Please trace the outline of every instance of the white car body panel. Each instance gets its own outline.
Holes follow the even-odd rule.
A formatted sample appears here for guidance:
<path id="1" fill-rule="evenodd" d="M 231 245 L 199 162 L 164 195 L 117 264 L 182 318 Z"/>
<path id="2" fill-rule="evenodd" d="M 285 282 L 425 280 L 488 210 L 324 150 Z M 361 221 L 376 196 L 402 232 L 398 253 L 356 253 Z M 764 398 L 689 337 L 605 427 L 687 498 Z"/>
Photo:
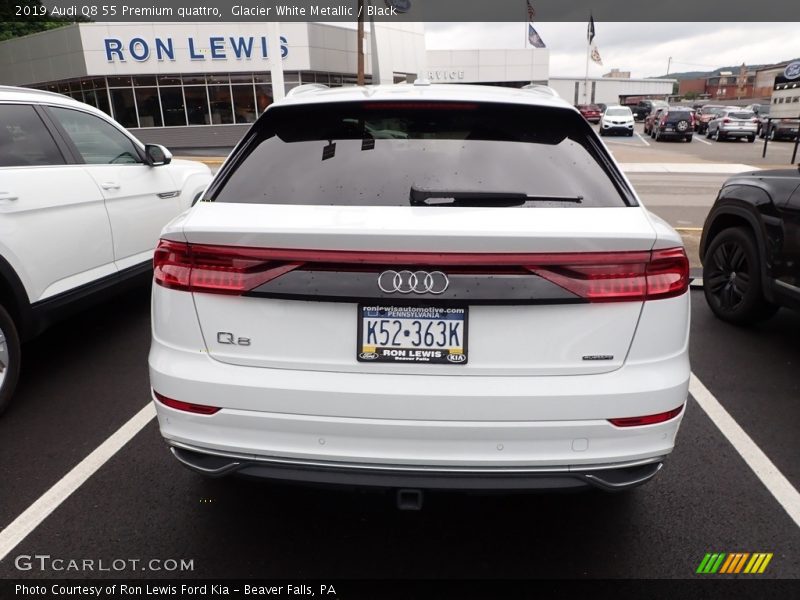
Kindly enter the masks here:
<path id="1" fill-rule="evenodd" d="M 0 191 L 7 192 L 16 200 L 0 200 L 0 254 L 11 264 L 24 286 L 31 302 L 41 300 L 116 272 L 112 248 L 112 234 L 102 195 L 83 165 L 63 165 L 65 166 L 0 168 Z"/>

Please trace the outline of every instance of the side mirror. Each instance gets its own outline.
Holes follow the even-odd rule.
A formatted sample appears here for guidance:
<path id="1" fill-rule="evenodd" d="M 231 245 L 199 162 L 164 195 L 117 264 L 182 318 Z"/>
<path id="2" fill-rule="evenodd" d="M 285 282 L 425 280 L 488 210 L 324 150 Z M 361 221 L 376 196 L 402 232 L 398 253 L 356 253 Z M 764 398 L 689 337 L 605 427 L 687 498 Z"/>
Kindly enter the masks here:
<path id="1" fill-rule="evenodd" d="M 170 151 L 162 145 L 154 144 L 145 144 L 145 151 L 146 159 L 149 165 L 154 167 L 157 166 L 166 165 L 170 163 L 172 159 L 172 155 Z"/>

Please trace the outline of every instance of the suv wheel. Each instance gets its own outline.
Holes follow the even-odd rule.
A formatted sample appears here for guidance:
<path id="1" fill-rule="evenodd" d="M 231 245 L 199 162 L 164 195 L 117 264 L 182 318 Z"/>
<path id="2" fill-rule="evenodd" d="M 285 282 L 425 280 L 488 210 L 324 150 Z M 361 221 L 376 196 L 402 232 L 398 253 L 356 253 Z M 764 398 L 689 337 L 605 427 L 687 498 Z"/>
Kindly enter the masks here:
<path id="1" fill-rule="evenodd" d="M 19 376 L 21 355 L 19 337 L 13 321 L 4 307 L 0 304 L 0 413 L 2 413 L 9 404 Z"/>
<path id="2" fill-rule="evenodd" d="M 708 305 L 717 317 L 725 321 L 737 324 L 746 324 L 755 322 L 771 316 L 778 308 L 766 302 L 762 294 L 761 274 L 758 251 L 752 234 L 745 228 L 730 228 L 722 231 L 711 241 L 703 261 L 703 276 L 704 292 Z"/>
<path id="3" fill-rule="evenodd" d="M 720 132 L 719 128 L 717 128 L 714 133 L 713 139 L 718 142 L 722 141 L 723 140 L 723 136 Z"/>

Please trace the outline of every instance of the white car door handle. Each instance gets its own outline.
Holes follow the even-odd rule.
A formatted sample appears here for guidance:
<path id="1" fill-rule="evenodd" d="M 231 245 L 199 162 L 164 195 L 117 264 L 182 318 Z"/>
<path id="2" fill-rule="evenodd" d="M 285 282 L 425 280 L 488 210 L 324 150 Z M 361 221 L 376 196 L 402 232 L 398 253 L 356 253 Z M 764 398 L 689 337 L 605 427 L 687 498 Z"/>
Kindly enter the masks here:
<path id="1" fill-rule="evenodd" d="M 13 195 L 9 192 L 0 192 L 0 201 L 14 201 L 18 200 L 18 196 Z"/>
<path id="2" fill-rule="evenodd" d="M 106 190 L 118 190 L 120 189 L 120 185 L 118 183 L 112 182 L 104 182 L 100 184 L 103 189 Z"/>

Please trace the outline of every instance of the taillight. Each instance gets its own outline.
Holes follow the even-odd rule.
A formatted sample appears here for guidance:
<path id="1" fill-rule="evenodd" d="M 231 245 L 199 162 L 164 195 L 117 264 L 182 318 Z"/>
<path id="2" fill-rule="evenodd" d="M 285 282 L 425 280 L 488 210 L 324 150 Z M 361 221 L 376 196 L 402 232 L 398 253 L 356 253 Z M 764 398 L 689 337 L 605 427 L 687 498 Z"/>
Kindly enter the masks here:
<path id="1" fill-rule="evenodd" d="M 255 288 L 300 266 L 303 262 L 289 262 L 272 258 L 268 250 L 223 246 L 193 245 L 161 239 L 154 254 L 154 278 L 156 283 L 168 288 L 186 291 L 228 294 L 240 294 Z"/>
<path id="2" fill-rule="evenodd" d="M 182 411 L 196 414 L 211 415 L 216 413 L 222 408 L 210 406 L 190 403 L 172 399 L 164 396 L 154 391 L 154 395 L 159 402 L 171 408 Z"/>
<path id="3" fill-rule="evenodd" d="M 668 421 L 678 416 L 683 411 L 683 405 L 675 409 L 666 412 L 650 415 L 635 417 L 631 417 L 608 419 L 609 422 L 618 427 L 630 427 L 656 424 Z"/>
<path id="4" fill-rule="evenodd" d="M 648 252 L 630 253 L 608 253 L 598 254 L 596 264 L 570 264 L 566 262 L 557 266 L 529 266 L 530 271 L 591 302 L 638 301 L 669 298 L 681 295 L 688 290 L 689 280 L 689 263 L 683 247 Z"/>
<path id="5" fill-rule="evenodd" d="M 667 121 L 666 117 L 665 117 L 661 119 L 660 126 L 662 126 L 662 127 L 666 125 L 666 121 Z"/>
<path id="6" fill-rule="evenodd" d="M 722 123 L 724 123 L 726 124 L 731 122 L 732 121 L 728 118 L 724 118 L 723 120 L 722 118 Z"/>
<path id="7" fill-rule="evenodd" d="M 154 278 L 156 283 L 168 288 L 194 292 L 229 294 L 242 294 L 295 269 L 351 271 L 378 271 L 400 265 L 406 268 L 411 266 L 449 268 L 462 272 L 507 273 L 509 269 L 536 274 L 590 302 L 631 301 L 674 297 L 688 290 L 689 265 L 683 248 L 649 251 L 562 253 L 455 253 L 364 251 L 255 248 L 188 244 L 161 239 L 154 255 Z"/>

